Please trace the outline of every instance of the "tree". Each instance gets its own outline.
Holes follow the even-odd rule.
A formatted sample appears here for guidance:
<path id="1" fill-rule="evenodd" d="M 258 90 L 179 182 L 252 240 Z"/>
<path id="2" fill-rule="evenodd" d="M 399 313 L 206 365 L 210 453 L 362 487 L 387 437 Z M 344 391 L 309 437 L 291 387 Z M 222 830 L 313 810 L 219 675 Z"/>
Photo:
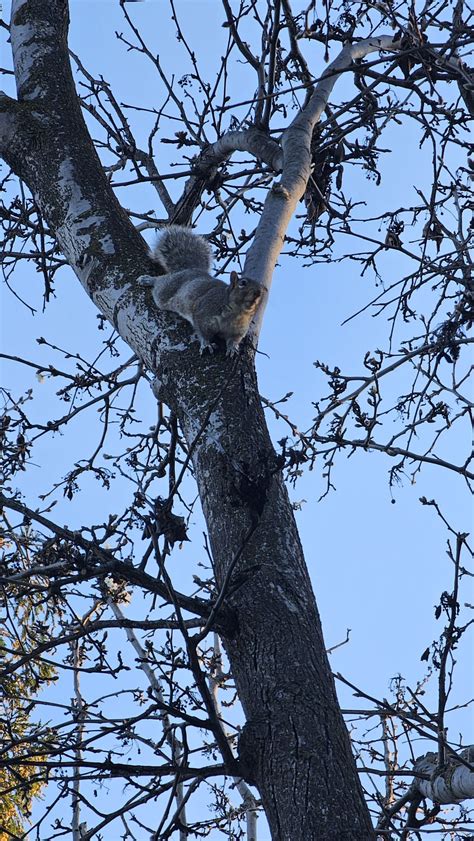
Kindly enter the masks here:
<path id="1" fill-rule="evenodd" d="M 217 78 L 207 83 L 174 4 L 169 5 L 179 41 L 193 68 L 177 81 L 168 77 L 124 3 L 120 3 L 128 34 L 116 33 L 126 49 L 151 61 L 165 89 L 144 149 L 135 139 L 126 107 L 120 105 L 107 81 L 95 78 L 72 52 L 83 98 L 76 91 L 68 54 L 68 8 L 65 0 L 14 0 L 10 28 L 18 98 L 1 96 L 1 154 L 22 187 L 4 211 L 3 271 L 9 280 L 13 264 L 31 259 L 44 279 L 44 304 L 50 301 L 67 262 L 98 309 L 101 329 L 107 319 L 115 328 L 103 345 L 113 359 L 120 337 L 134 353 L 106 373 L 78 352 L 75 369 L 16 359 L 62 384 L 58 395 L 71 405 L 65 415 L 41 424 L 28 409 L 29 395 L 7 397 L 3 422 L 7 546 L 2 575 L 6 605 L 28 598 L 54 618 L 58 631 L 45 641 L 45 628 L 26 619 L 27 646 L 4 645 L 5 678 L 35 670 L 39 688 L 51 675 L 40 670 L 50 666 L 74 674 L 74 695 L 61 726 L 33 722 L 12 733 L 4 752 L 8 787 L 15 768 L 29 768 L 28 785 L 52 785 L 58 799 L 71 798 L 72 822 L 49 801 L 37 823 L 39 838 L 71 837 L 184 838 L 214 830 L 235 839 L 245 818 L 248 838 L 256 838 L 255 811 L 262 805 L 273 839 L 361 839 L 403 837 L 438 818 L 442 829 L 453 827 L 439 805 L 422 802 L 433 774 L 446 777 L 446 802 L 462 799 L 449 787 L 454 768 L 463 767 L 471 786 L 471 756 L 446 737 L 445 720 L 454 650 L 470 622 L 459 619 L 459 588 L 471 553 L 466 535 L 450 526 L 454 584 L 438 606 L 447 627 L 429 655 L 438 669 L 439 702 L 435 718 L 423 705 L 420 688 L 408 699 L 400 686 L 395 704 L 370 698 L 382 725 L 382 769 L 387 785 L 378 802 L 374 829 L 336 694 L 314 598 L 285 482 L 318 459 L 331 489 L 334 460 L 343 449 L 380 450 L 397 459 L 390 480 L 430 463 L 458 474 L 468 484 L 473 477 L 468 456 L 460 463 L 437 455 L 438 440 L 469 419 L 465 364 L 460 360 L 472 319 L 473 294 L 468 247 L 473 233 L 464 220 L 469 203 L 468 117 L 474 115 L 473 78 L 462 57 L 472 42 L 471 13 L 459 2 L 392 8 L 391 4 L 327 5 L 324 21 L 318 18 L 314 2 L 298 13 L 287 0 L 233 4 L 223 0 L 221 12 L 228 39 Z M 224 268 L 246 248 L 244 273 L 260 282 L 267 298 L 281 248 L 317 264 L 341 258 L 334 242 L 345 233 L 368 242 L 368 251 L 346 255 L 378 276 L 392 251 L 416 266 L 382 288 L 373 304 L 390 315 L 392 337 L 399 318 L 412 330 L 401 346 L 365 355 L 365 374 L 356 378 L 319 361 L 330 394 L 317 404 L 313 428 L 302 435 L 276 402 L 266 401 L 267 409 L 286 421 L 290 433 L 273 450 L 258 389 L 253 358 L 265 305 L 237 357 L 200 355 L 188 324 L 156 309 L 136 281 L 141 274 L 158 274 L 139 231 L 158 224 L 154 213 L 142 213 L 137 227 L 112 188 L 147 180 L 154 185 L 168 222 L 190 224 L 213 199 L 211 241 Z M 420 128 L 420 144 L 431 145 L 433 178 L 416 205 L 366 212 L 344 192 L 344 180 L 354 165 L 377 182 L 386 126 L 407 116 Z M 37 440 L 56 437 L 87 409 L 100 410 L 101 433 L 93 454 L 70 465 L 63 481 L 35 503 L 22 480 Z M 134 489 L 119 512 L 71 529 L 54 517 L 53 506 L 61 492 L 71 501 L 92 476 L 108 489 L 116 474 L 130 476 Z M 194 510 L 189 474 L 193 474 L 206 523 L 211 571 L 179 587 L 174 560 Z M 388 756 L 391 720 L 399 719 L 406 731 L 437 741 L 436 757 L 411 767 Z M 173 163 L 187 161 L 177 200 L 173 199 L 153 145 L 155 137 L 173 147 Z M 136 433 L 135 394 L 148 381 L 158 404 L 158 421 L 152 431 Z M 257 81 L 238 101 L 229 101 L 229 75 L 238 54 Z M 383 382 L 411 366 L 414 380 L 387 408 Z M 219 706 L 218 694 L 235 686 L 246 719 L 243 728 Z M 215 794 L 215 818 L 197 816 L 191 800 L 204 781 Z M 127 451 L 112 457 L 103 448 L 111 423 L 118 424 Z M 122 681 L 117 688 L 92 699 L 89 674 Z M 117 803 L 105 808 L 96 789 L 105 780 L 118 780 Z M 110 630 L 125 629 L 135 662 L 124 657 Z M 133 592 L 144 594 L 147 616 L 125 610 Z M 376 436 L 395 415 L 403 420 L 386 443 Z M 224 779 L 233 780 L 243 804 L 233 811 Z M 329 62 L 315 69 L 307 57 L 307 43 Z M 417 249 L 404 241 L 409 219 L 413 222 Z M 17 837 L 18 826 L 3 825 L 5 836 Z M 143 672 L 148 689 L 137 688 L 137 670 Z M 93 144 L 83 113 L 99 136 Z M 288 228 L 296 213 L 301 226 Z M 128 387 L 130 404 L 120 402 Z"/>

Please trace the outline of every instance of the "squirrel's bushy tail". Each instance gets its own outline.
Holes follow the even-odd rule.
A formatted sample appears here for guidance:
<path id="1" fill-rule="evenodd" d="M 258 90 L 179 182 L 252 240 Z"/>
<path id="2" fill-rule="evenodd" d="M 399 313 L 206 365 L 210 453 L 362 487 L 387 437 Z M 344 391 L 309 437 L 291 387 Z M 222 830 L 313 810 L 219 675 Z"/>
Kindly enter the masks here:
<path id="1" fill-rule="evenodd" d="M 172 225 L 160 230 L 158 240 L 152 252 L 152 257 L 165 262 L 167 269 L 172 272 L 184 269 L 194 269 L 198 268 L 208 272 L 212 262 L 212 251 L 206 240 L 195 234 L 189 229 L 183 226 Z"/>

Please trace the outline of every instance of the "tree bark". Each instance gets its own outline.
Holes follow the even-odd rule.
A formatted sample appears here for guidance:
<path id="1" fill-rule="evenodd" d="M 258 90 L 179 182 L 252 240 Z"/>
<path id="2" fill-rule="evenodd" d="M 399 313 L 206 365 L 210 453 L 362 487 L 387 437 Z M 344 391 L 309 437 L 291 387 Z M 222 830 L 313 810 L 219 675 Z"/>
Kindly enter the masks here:
<path id="1" fill-rule="evenodd" d="M 241 736 L 240 753 L 242 775 L 259 789 L 274 841 L 332 841 L 368 841 L 374 837 L 324 647 L 321 626 L 292 511 L 260 403 L 251 349 L 248 343 L 235 360 L 199 357 L 188 325 L 144 305 L 146 293 L 132 285 L 137 275 L 153 272 L 145 247 L 109 186 L 86 129 L 74 87 L 67 52 L 68 14 L 66 0 L 13 0 L 12 35 L 19 103 L 4 97 L 0 100 L 0 133 L 3 157 L 28 185 L 59 246 L 91 298 L 148 367 L 156 373 L 155 393 L 176 411 L 190 449 L 211 543 L 217 584 L 231 583 L 227 599 L 237 614 L 237 631 L 224 640 L 247 721 Z M 22 131 L 11 129 L 18 120 Z"/>
<path id="2" fill-rule="evenodd" d="M 236 570 L 235 590 L 228 600 L 237 613 L 238 628 L 235 635 L 224 640 L 247 721 L 241 737 L 240 754 L 246 779 L 258 786 L 274 841 L 292 841 L 296 839 L 361 840 L 373 838 L 370 821 L 355 768 L 346 728 L 340 712 L 324 645 L 320 621 L 293 514 L 264 420 L 252 361 L 246 353 L 226 381 L 221 360 L 209 369 L 204 384 L 197 383 L 196 371 L 174 371 L 173 392 L 165 395 L 177 413 L 189 444 L 196 442 L 197 430 L 204 428 L 194 447 L 193 463 L 211 542 L 217 582 L 221 584 L 244 543 Z M 210 400 L 217 404 L 206 423 Z"/>
<path id="3" fill-rule="evenodd" d="M 474 796 L 474 744 L 463 749 L 460 753 L 460 757 L 449 756 L 445 766 L 440 770 L 439 755 L 434 752 L 429 752 L 416 760 L 414 767 L 415 772 L 426 775 L 426 779 L 416 778 L 412 786 L 412 792 L 439 804 L 459 803 Z"/>

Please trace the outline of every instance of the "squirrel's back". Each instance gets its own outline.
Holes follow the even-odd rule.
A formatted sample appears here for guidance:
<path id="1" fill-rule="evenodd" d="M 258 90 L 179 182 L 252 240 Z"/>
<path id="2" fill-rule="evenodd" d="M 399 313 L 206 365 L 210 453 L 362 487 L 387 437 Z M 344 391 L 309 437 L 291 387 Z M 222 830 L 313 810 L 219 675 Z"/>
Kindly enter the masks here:
<path id="1" fill-rule="evenodd" d="M 165 273 L 158 276 L 142 276 L 139 280 L 141 285 L 151 286 L 154 302 L 158 308 L 176 313 L 185 319 L 193 326 L 201 345 L 201 351 L 206 347 L 212 350 L 215 340 L 225 340 L 228 353 L 235 353 L 240 342 L 247 332 L 261 297 L 262 289 L 256 281 L 240 277 L 235 271 L 231 272 L 231 281 L 229 285 L 209 274 L 212 254 L 208 243 L 201 237 L 192 233 L 187 227 L 170 226 L 163 229 L 151 256 Z"/>
<path id="2" fill-rule="evenodd" d="M 212 254 L 211 249 L 207 241 L 184 226 L 171 225 L 160 230 L 158 240 L 152 251 L 152 258 L 164 263 L 169 272 L 174 272 L 186 269 L 201 269 L 209 273 L 212 261 Z"/>

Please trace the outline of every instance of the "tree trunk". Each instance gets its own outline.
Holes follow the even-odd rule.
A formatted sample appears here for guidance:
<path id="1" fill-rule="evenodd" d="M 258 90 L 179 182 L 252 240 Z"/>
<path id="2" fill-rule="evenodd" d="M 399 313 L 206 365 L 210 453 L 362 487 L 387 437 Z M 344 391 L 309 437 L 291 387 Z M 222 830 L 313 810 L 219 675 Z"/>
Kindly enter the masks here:
<path id="1" fill-rule="evenodd" d="M 67 5 L 64 0 L 38 3 L 33 0 L 14 0 L 12 12 L 12 43 L 16 67 L 19 103 L 3 96 L 0 101 L 0 140 L 2 155 L 28 185 L 64 255 L 95 303 L 149 368 L 157 373 L 156 391 L 176 412 L 190 448 L 211 543 L 217 583 L 221 586 L 231 572 L 229 601 L 237 612 L 237 628 L 224 642 L 247 719 L 239 748 L 244 776 L 258 787 L 274 841 L 351 841 L 367 841 L 374 837 L 329 668 L 318 615 L 292 511 L 264 420 L 249 346 L 232 362 L 218 354 L 212 359 L 198 357 L 189 326 L 143 305 L 147 294 L 132 284 L 137 275 L 151 272 L 144 245 L 111 190 L 87 132 L 75 92 L 67 54 Z"/>
<path id="2" fill-rule="evenodd" d="M 230 586 L 229 600 L 237 614 L 237 633 L 224 641 L 247 720 L 240 741 L 240 756 L 248 781 L 257 784 L 274 841 L 309 840 L 365 841 L 374 837 L 351 751 L 349 739 L 339 708 L 325 649 L 320 621 L 291 506 L 268 432 L 259 397 L 254 367 L 248 352 L 235 365 L 218 358 L 207 367 L 206 380 L 199 382 L 194 369 L 174 370 L 173 384 L 164 396 L 178 415 L 189 446 L 194 446 L 193 463 L 211 542 L 217 583 L 221 585 L 234 559 L 242 548 Z"/>

